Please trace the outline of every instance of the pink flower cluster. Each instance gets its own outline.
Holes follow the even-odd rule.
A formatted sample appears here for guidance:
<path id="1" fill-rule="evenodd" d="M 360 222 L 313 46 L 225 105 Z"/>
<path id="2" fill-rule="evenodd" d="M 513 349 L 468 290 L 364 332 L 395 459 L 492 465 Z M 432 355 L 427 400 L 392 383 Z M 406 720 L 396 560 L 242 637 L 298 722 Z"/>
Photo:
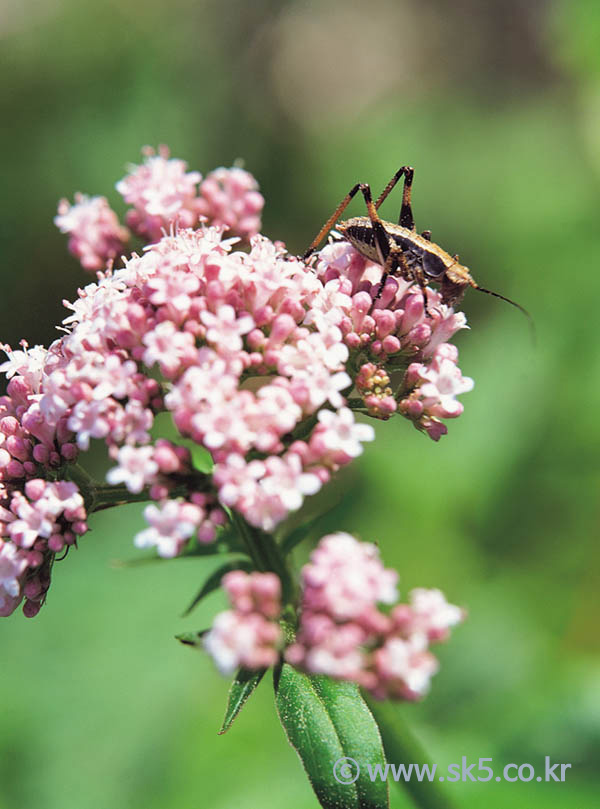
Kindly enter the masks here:
<path id="1" fill-rule="evenodd" d="M 165 500 L 159 507 L 152 503 L 145 508 L 144 515 L 149 527 L 135 535 L 134 542 L 137 548 L 155 547 L 159 555 L 165 558 L 171 558 L 181 553 L 190 538 L 195 536 L 200 543 L 209 543 L 215 540 L 217 527 L 225 522 L 225 513 L 216 505 L 213 497 L 200 492 L 189 494 L 189 501 Z"/>
<path id="2" fill-rule="evenodd" d="M 169 558 L 183 552 L 191 541 L 213 542 L 231 507 L 253 526 L 269 532 L 323 486 L 339 468 L 350 463 L 375 436 L 372 426 L 355 421 L 353 408 L 383 419 L 400 412 L 436 440 L 447 430 L 442 420 L 463 412 L 456 397 L 474 384 L 458 370 L 456 349 L 446 341 L 467 324 L 463 315 L 442 304 L 440 294 L 390 276 L 380 293 L 381 266 L 363 259 L 347 242 L 332 242 L 320 252 L 315 268 L 287 254 L 283 244 L 256 235 L 264 202 L 253 177 L 241 169 L 218 169 L 203 179 L 162 147 L 157 154 L 147 148 L 143 165 L 133 166 L 117 187 L 130 207 L 126 223 L 150 245 L 126 258 L 117 270 L 111 263 L 124 250 L 129 235 L 103 198 L 77 197 L 74 207 L 62 200 L 55 223 L 70 236 L 69 246 L 88 270 L 110 265 L 78 293 L 64 322 L 64 334 L 47 349 L 5 350 L 10 359 L 0 367 L 9 379 L 7 395 L 0 400 L 0 513 L 1 569 L 6 571 L 1 610 L 10 610 L 24 593 L 30 604 L 43 602 L 53 556 L 86 529 L 82 497 L 67 468 L 95 439 L 104 441 L 114 465 L 106 477 L 110 485 L 138 500 L 146 493 L 153 502 L 144 510 L 147 527 L 136 535 L 135 544 Z M 315 584 L 307 571 L 307 623 L 292 654 L 329 656 L 340 677 L 358 672 L 371 691 L 383 688 L 385 661 L 401 647 L 386 647 L 387 640 L 416 644 L 427 632 L 403 632 L 375 605 L 395 601 L 394 574 L 382 568 L 376 553 L 338 534 L 335 543 L 348 545 L 347 577 L 338 586 L 349 591 L 348 601 L 365 607 L 354 617 L 338 617 L 330 608 L 339 596 L 327 596 L 329 607 L 314 607 Z M 194 466 L 198 448 L 210 456 L 210 472 L 202 473 Z M 157 437 L 160 416 L 172 422 L 171 441 Z M 325 542 L 323 555 L 331 554 L 332 571 L 341 561 Z M 241 237 L 248 240 L 243 250 L 236 247 Z M 317 576 L 321 562 L 310 567 Z"/>
<path id="3" fill-rule="evenodd" d="M 25 481 L 23 491 L 13 485 L 0 484 L 0 538 L 0 572 L 0 616 L 10 615 L 25 596 L 24 614 L 29 617 L 36 615 L 43 603 L 50 584 L 50 573 L 55 554 L 75 543 L 77 536 L 87 532 L 86 513 L 83 499 L 75 483 L 65 481 L 49 482 L 36 477 Z"/>
<path id="4" fill-rule="evenodd" d="M 48 424 L 38 404 L 48 368 L 51 364 L 47 351 L 38 345 L 30 350 L 24 342 L 21 351 L 13 351 L 7 346 L 3 347 L 9 358 L 0 368 L 9 379 L 6 396 L 0 397 L 0 616 L 11 614 L 25 596 L 24 613 L 29 616 L 35 615 L 43 602 L 50 582 L 50 572 L 55 554 L 74 543 L 77 535 L 87 531 L 85 504 L 74 482 L 54 481 L 63 465 L 76 459 L 78 452 L 65 418 L 58 418 L 54 424 Z"/>
<path id="5" fill-rule="evenodd" d="M 302 608 L 299 631 L 296 642 L 287 649 L 286 660 L 310 672 L 358 682 L 378 698 L 418 699 L 428 691 L 430 678 L 437 671 L 438 662 L 428 649 L 430 643 L 445 640 L 451 627 L 464 619 L 464 612 L 459 608 L 448 604 L 440 590 L 415 589 L 410 593 L 410 604 L 398 604 L 388 612 L 383 612 L 378 605 L 392 605 L 397 599 L 397 573 L 383 568 L 376 545 L 361 543 L 348 534 L 338 533 L 323 538 L 302 571 Z"/>
<path id="6" fill-rule="evenodd" d="M 209 223 L 215 225 L 223 225 L 228 232 L 248 240 L 261 230 L 261 215 L 264 204 L 264 199 L 258 189 L 258 183 L 250 173 L 236 166 L 230 169 L 221 167 L 209 173 L 200 185 L 196 207 L 197 213 Z"/>
<path id="7" fill-rule="evenodd" d="M 187 166 L 185 161 L 178 159 L 169 159 L 169 151 L 167 147 L 161 146 L 157 155 L 149 147 L 144 150 L 146 156 L 143 164 L 139 166 L 131 165 L 129 174 L 116 184 L 116 188 L 127 203 L 134 207 L 127 214 L 127 223 L 139 236 L 150 242 L 156 241 L 174 224 L 180 227 L 192 227 L 198 222 L 198 215 L 196 210 L 197 186 L 201 179 L 200 172 L 186 172 Z"/>
<path id="8" fill-rule="evenodd" d="M 65 198 L 60 201 L 58 207 L 58 214 L 53 221 L 62 233 L 66 233 L 70 236 L 68 246 L 70 252 L 78 258 L 85 270 L 94 271 L 106 268 L 106 263 L 120 257 L 130 237 L 129 231 L 119 223 L 117 215 L 110 207 L 106 198 L 101 196 L 91 197 L 78 193 L 75 196 L 75 204 L 71 205 Z"/>
<path id="9" fill-rule="evenodd" d="M 216 618 L 211 629 L 203 638 L 204 645 L 222 673 L 231 674 L 240 666 L 250 669 L 266 668 L 276 663 L 283 640 L 283 633 L 277 621 L 281 611 L 281 594 L 279 577 L 272 573 L 246 573 L 237 569 L 223 576 L 222 584 L 234 609 L 220 613 Z"/>
<path id="10" fill-rule="evenodd" d="M 153 542 L 164 556 L 181 551 L 194 523 L 202 542 L 212 538 L 223 517 L 214 500 L 237 509 L 251 523 L 268 531 L 302 503 L 304 496 L 316 492 L 337 468 L 352 461 L 374 435 L 372 426 L 356 423 L 341 394 L 353 384 L 344 367 L 349 355 L 339 328 L 320 314 L 326 289 L 301 261 L 285 256 L 281 248 L 262 238 L 254 237 L 250 252 L 232 252 L 232 240 L 222 240 L 221 228 L 201 229 L 164 237 L 141 256 L 134 255 L 123 268 L 100 276 L 98 282 L 82 289 L 64 323 L 70 330 L 50 347 L 41 364 L 42 381 L 35 402 L 28 402 L 30 411 L 41 414 L 46 429 L 51 432 L 63 425 L 74 434 L 78 448 L 86 451 L 92 438 L 105 440 L 117 465 L 109 473 L 108 480 L 137 494 L 147 487 L 161 507 L 146 510 L 151 530 L 138 535 L 138 545 Z M 188 455 L 182 448 L 151 441 L 150 433 L 157 412 L 169 411 L 180 434 L 209 450 L 214 460 L 213 491 L 200 488 Z M 184 488 L 178 506 L 164 507 L 172 492 Z M 311 416 L 315 425 L 296 438 L 295 432 Z M 172 530 L 171 542 L 164 539 L 166 530 Z"/>
<path id="11" fill-rule="evenodd" d="M 356 387 L 369 414 L 385 420 L 398 411 L 413 421 L 414 425 L 436 440 L 448 431 L 441 419 L 459 416 L 463 408 L 454 397 L 472 389 L 473 381 L 462 376 L 457 365 L 458 351 L 447 342 L 457 331 L 466 327 L 465 315 L 441 303 L 441 294 L 430 288 L 426 288 L 427 308 L 425 312 L 423 292 L 417 285 L 389 276 L 379 296 L 382 267 L 363 258 L 347 241 L 337 241 L 329 244 L 320 252 L 316 267 L 327 294 L 323 299 L 326 303 L 319 315 L 340 328 L 345 343 L 362 362 L 355 380 Z M 390 374 L 396 370 L 407 371 L 394 394 Z"/>
<path id="12" fill-rule="evenodd" d="M 167 146 L 160 146 L 157 154 L 148 146 L 143 151 L 145 158 L 141 165 L 131 165 L 129 173 L 115 185 L 126 203 L 132 206 L 126 214 L 126 220 L 131 230 L 146 242 L 155 242 L 172 229 L 195 227 L 201 221 L 222 226 L 230 235 L 248 239 L 260 231 L 264 200 L 253 175 L 238 167 L 220 168 L 208 174 L 204 181 L 198 171 L 188 172 L 185 160 L 171 159 Z M 71 206 L 67 200 L 60 201 L 55 223 L 63 233 L 69 233 L 69 249 L 81 262 L 85 270 L 94 271 L 103 269 L 124 252 L 130 238 L 130 231 L 120 224 L 117 216 L 104 197 L 91 197 L 76 193 L 75 204 Z"/>
<path id="13" fill-rule="evenodd" d="M 428 363 L 416 362 L 410 364 L 404 378 L 406 393 L 401 399 L 398 406 L 401 413 L 411 419 L 418 428 L 427 432 L 429 436 L 435 440 L 447 433 L 447 428 L 439 419 L 458 417 L 463 411 L 463 405 L 455 399 L 456 395 L 471 391 L 475 383 L 470 377 L 463 377 L 457 363 L 458 351 L 453 344 L 443 343 L 437 347 Z"/>

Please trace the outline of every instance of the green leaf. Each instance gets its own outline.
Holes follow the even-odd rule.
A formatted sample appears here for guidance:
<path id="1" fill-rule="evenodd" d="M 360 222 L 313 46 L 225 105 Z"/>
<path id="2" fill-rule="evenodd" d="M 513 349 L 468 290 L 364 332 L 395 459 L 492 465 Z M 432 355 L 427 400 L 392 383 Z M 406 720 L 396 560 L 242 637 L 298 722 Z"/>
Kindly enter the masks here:
<path id="1" fill-rule="evenodd" d="M 211 474 L 213 469 L 214 463 L 210 454 L 207 450 L 195 443 L 190 448 L 193 464 L 195 469 L 202 473 Z"/>
<path id="2" fill-rule="evenodd" d="M 316 516 L 304 522 L 292 530 L 283 540 L 281 544 L 281 550 L 285 557 L 302 541 L 306 538 L 323 517 L 323 513 Z"/>
<path id="3" fill-rule="evenodd" d="M 336 681 L 324 676 L 307 676 L 285 663 L 275 674 L 276 707 L 288 740 L 298 753 L 319 801 L 323 809 L 386 809 L 389 805 L 387 783 L 378 777 L 372 782 L 367 767 L 385 767 L 385 758 L 378 726 L 354 683 Z M 356 764 L 360 769 L 358 776 Z"/>
<path id="4" fill-rule="evenodd" d="M 188 607 L 182 615 L 182 617 L 186 617 L 198 605 L 200 601 L 219 587 L 221 583 L 222 578 L 225 574 L 234 570 L 243 570 L 248 571 L 253 568 L 249 560 L 242 559 L 240 560 L 233 560 L 226 563 L 215 570 L 209 577 Z"/>
<path id="5" fill-rule="evenodd" d="M 202 649 L 203 648 L 202 641 L 203 636 L 210 630 L 208 629 L 196 632 L 187 632 L 176 635 L 175 638 L 185 645 L 191 646 Z"/>
<path id="6" fill-rule="evenodd" d="M 240 668 L 236 674 L 231 686 L 228 697 L 228 702 L 225 715 L 219 735 L 226 733 L 252 693 L 258 685 L 265 673 L 267 669 L 255 670 Z"/>

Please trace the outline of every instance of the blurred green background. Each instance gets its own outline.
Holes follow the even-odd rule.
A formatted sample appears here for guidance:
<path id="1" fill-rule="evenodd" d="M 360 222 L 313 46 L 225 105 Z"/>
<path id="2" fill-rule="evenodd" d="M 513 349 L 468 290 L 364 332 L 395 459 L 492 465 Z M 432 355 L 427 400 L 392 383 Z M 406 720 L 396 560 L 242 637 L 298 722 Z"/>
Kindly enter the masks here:
<path id="1" fill-rule="evenodd" d="M 63 314 L 61 302 L 87 281 L 52 222 L 58 198 L 76 191 L 106 195 L 122 213 L 114 186 L 144 144 L 168 143 L 174 154 L 203 172 L 243 157 L 266 196 L 264 232 L 300 252 L 354 181 L 368 181 L 378 191 L 402 163 L 415 166 L 414 207 L 418 226 L 465 262 L 483 285 L 516 299 L 534 314 L 539 339 L 533 347 L 525 321 L 514 308 L 469 292 L 463 304 L 472 328 L 458 335 L 462 372 L 476 380 L 475 391 L 464 396 L 465 412 L 437 446 L 400 418 L 376 425 L 379 440 L 306 511 L 326 513 L 316 534 L 342 529 L 380 543 L 386 563 L 399 569 L 403 593 L 413 586 L 439 586 L 471 615 L 440 654 L 442 669 L 424 703 L 397 708 L 439 765 L 491 756 L 497 769 L 511 762 L 541 765 L 545 755 L 572 765 L 563 784 L 450 784 L 447 791 L 459 807 L 597 807 L 600 712 L 598 525 L 600 360 L 597 311 L 600 288 L 600 6 L 594 1 L 497 0 L 332 2 L 103 0 L 4 0 L 0 6 L 2 195 L 1 340 L 49 343 Z M 174 633 L 205 627 L 223 603 L 215 594 L 185 621 L 179 615 L 215 563 L 196 559 L 121 568 L 112 561 L 137 558 L 130 539 L 141 523 L 138 506 L 98 515 L 76 554 L 57 567 L 47 605 L 33 621 L 18 614 L 1 623 L 0 809 L 221 809 L 309 809 L 317 804 L 275 716 L 267 677 L 229 734 L 217 738 L 228 686 L 206 658 L 175 643 Z M 409 807 L 408 797 L 392 786 L 392 807 Z M 398 196 L 385 203 L 386 218 L 397 218 Z"/>

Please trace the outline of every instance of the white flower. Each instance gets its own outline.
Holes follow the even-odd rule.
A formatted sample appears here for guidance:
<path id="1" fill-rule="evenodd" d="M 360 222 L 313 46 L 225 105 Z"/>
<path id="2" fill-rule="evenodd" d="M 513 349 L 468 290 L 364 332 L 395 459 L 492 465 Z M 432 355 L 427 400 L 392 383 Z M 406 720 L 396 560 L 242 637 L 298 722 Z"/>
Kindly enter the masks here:
<path id="1" fill-rule="evenodd" d="M 336 413 L 329 410 L 321 410 L 318 414 L 318 421 L 325 429 L 319 433 L 319 438 L 327 451 L 342 452 L 351 458 L 359 456 L 363 452 L 362 442 L 375 440 L 375 432 L 372 426 L 355 422 L 354 415 L 350 409 L 343 407 Z"/>
<path id="2" fill-rule="evenodd" d="M 153 504 L 146 507 L 144 511 L 144 516 L 150 527 L 135 536 L 134 543 L 136 547 L 141 548 L 156 547 L 159 555 L 166 558 L 175 557 L 181 550 L 186 541 L 195 533 L 203 516 L 202 509 L 195 507 L 188 503 L 183 503 L 173 500 L 167 500 L 161 508 Z"/>
<path id="3" fill-rule="evenodd" d="M 147 484 L 152 483 L 158 471 L 158 465 L 153 459 L 154 450 L 153 446 L 139 447 L 124 446 L 119 449 L 117 458 L 119 465 L 109 470 L 106 476 L 107 481 L 113 485 L 124 483 L 129 491 L 133 493 L 140 493 Z"/>
<path id="4" fill-rule="evenodd" d="M 214 344 L 219 353 L 233 353 L 241 350 L 243 346 L 241 335 L 248 333 L 254 328 L 254 321 L 250 313 L 237 318 L 234 308 L 228 305 L 224 305 L 219 307 L 216 315 L 206 311 L 201 313 L 201 320 L 207 328 L 206 337 L 207 341 Z"/>
<path id="5" fill-rule="evenodd" d="M 13 598 L 17 597 L 20 592 L 19 578 L 27 567 L 27 561 L 25 555 L 11 542 L 5 542 L 0 539 L 0 609 L 2 609 L 8 601 L 8 597 Z"/>

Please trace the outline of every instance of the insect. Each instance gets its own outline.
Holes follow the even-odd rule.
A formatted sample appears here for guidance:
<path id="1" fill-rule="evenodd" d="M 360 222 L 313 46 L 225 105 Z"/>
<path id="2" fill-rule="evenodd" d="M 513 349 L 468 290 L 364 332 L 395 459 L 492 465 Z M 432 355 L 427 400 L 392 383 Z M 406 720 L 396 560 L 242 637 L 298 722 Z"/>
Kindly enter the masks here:
<path id="1" fill-rule="evenodd" d="M 427 230 L 418 235 L 415 227 L 411 204 L 411 193 L 414 171 L 411 167 L 403 166 L 396 172 L 377 200 L 373 202 L 369 184 L 355 184 L 321 229 L 303 256 L 304 261 L 314 253 L 325 236 L 329 232 L 355 195 L 360 191 L 365 199 L 368 215 L 356 217 L 338 223 L 336 229 L 361 255 L 383 266 L 382 277 L 375 300 L 379 298 L 389 275 L 400 275 L 404 280 L 417 283 L 423 291 L 425 306 L 427 312 L 426 286 L 431 281 L 439 283 L 442 303 L 452 306 L 460 302 L 468 286 L 501 299 L 521 310 L 531 320 L 529 313 L 517 303 L 498 293 L 484 288 L 477 284 L 466 267 L 459 263 L 458 255 L 450 255 L 438 245 L 431 241 L 431 232 Z M 402 202 L 398 225 L 380 219 L 378 209 L 403 175 L 404 177 Z"/>

